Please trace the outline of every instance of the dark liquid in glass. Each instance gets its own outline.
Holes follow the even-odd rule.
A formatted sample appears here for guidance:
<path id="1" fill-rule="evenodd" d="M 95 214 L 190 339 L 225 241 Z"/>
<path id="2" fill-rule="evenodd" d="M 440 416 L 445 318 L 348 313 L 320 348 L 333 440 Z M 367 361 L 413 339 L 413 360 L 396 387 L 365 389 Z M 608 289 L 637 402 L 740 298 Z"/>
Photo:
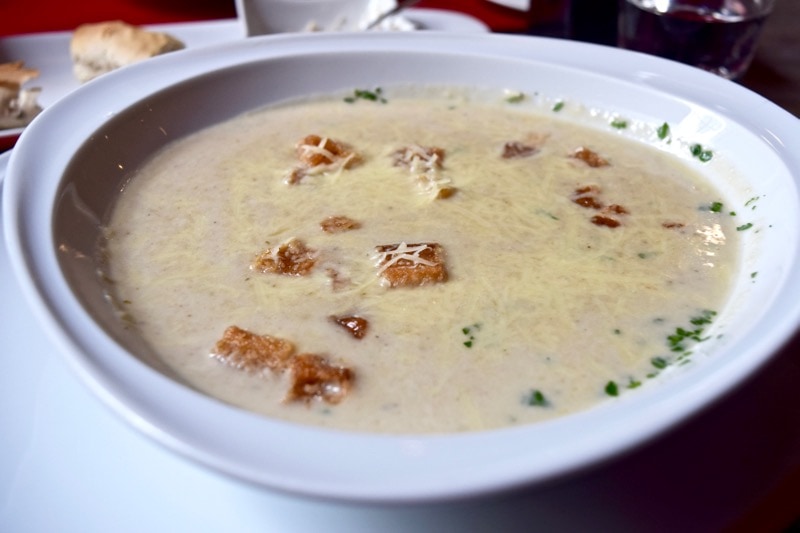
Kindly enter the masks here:
<path id="1" fill-rule="evenodd" d="M 751 61 L 766 14 L 754 15 L 750 13 L 729 13 L 688 5 L 677 7 L 667 12 L 660 12 L 645 0 L 627 0 L 621 7 L 619 33 L 619 45 L 626 48 L 656 55 L 688 64 L 713 72 L 727 78 L 737 78 L 745 72 Z"/>

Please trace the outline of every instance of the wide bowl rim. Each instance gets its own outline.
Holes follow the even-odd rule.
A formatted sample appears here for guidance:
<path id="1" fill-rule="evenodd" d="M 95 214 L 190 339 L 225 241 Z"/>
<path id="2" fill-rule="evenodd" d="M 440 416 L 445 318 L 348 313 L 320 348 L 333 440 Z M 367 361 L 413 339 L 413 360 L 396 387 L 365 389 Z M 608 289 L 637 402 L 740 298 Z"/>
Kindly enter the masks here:
<path id="1" fill-rule="evenodd" d="M 479 35 L 430 32 L 411 35 L 387 34 L 331 34 L 266 36 L 168 55 L 96 79 L 42 113 L 22 135 L 10 158 L 3 200 L 5 236 L 14 270 L 33 310 L 81 380 L 127 422 L 171 450 L 232 477 L 274 489 L 325 498 L 366 501 L 426 501 L 470 496 L 550 480 L 612 457 L 650 439 L 693 414 L 737 385 L 788 341 L 800 320 L 800 304 L 792 306 L 772 328 L 770 337 L 758 340 L 753 355 L 725 368 L 716 379 L 687 384 L 680 406 L 673 405 L 662 398 L 650 405 L 647 414 L 633 409 L 625 420 L 605 416 L 608 430 L 586 443 L 565 442 L 556 450 L 546 450 L 534 461 L 510 441 L 529 438 L 532 427 L 518 427 L 483 433 L 448 435 L 366 435 L 291 425 L 233 409 L 179 386 L 133 358 L 120 357 L 114 365 L 102 365 L 85 354 L 101 350 L 120 354 L 124 351 L 96 330 L 71 317 L 80 307 L 64 296 L 66 287 L 43 275 L 57 267 L 53 250 L 47 251 L 47 245 L 31 241 L 49 233 L 50 217 L 34 217 L 24 199 L 29 199 L 39 184 L 26 175 L 41 165 L 38 146 L 53 137 L 52 130 L 65 131 L 64 120 L 73 116 L 72 110 L 134 81 L 141 92 L 139 99 L 179 82 L 218 69 L 250 62 L 337 50 L 360 54 L 367 50 L 398 53 L 467 54 L 548 63 L 566 60 L 565 68 L 577 69 L 624 83 L 640 84 L 747 123 L 764 142 L 776 146 L 789 167 L 800 170 L 800 159 L 782 146 L 800 124 L 794 117 L 746 89 L 687 66 L 623 50 L 545 38 L 491 34 Z M 266 438 L 274 432 L 290 433 L 299 453 L 314 454 L 314 443 L 323 437 L 327 446 L 342 453 L 358 441 L 358 472 L 330 472 L 326 479 L 316 479 L 309 469 L 276 468 L 277 459 L 265 462 L 254 460 L 256 451 L 194 427 L 181 427 L 187 409 L 197 407 L 232 421 L 233 426 L 269 428 L 258 434 Z M 79 139 L 87 137 L 109 118 L 139 100 L 127 95 L 107 107 L 96 107 L 81 126 L 72 128 Z M 554 434 L 597 414 L 580 413 L 566 420 L 557 420 L 544 424 Z M 738 111 L 742 100 L 759 105 L 758 117 Z M 492 466 L 463 464 L 467 460 L 493 461 Z M 466 448 L 485 451 L 471 454 L 453 453 Z M 147 384 L 147 390 L 130 384 L 132 380 Z M 401 467 L 385 468 L 388 461 L 396 461 Z M 58 157 L 66 165 L 68 152 Z M 355 457 L 347 458 L 353 469 Z M 162 402 L 154 401 L 154 391 Z"/>

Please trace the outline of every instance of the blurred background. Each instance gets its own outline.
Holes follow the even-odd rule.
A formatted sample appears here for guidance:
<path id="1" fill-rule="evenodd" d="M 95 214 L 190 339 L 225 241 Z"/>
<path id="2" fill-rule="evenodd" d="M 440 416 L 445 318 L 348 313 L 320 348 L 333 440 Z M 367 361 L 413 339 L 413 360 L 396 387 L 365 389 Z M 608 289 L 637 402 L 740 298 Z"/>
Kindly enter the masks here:
<path id="1" fill-rule="evenodd" d="M 0 37 L 28 33 L 72 30 L 81 23 L 120 19 L 132 24 L 149 24 L 232 18 L 236 16 L 234 0 L 94 0 L 68 3 L 55 0 L 20 1 L 16 0 L 0 0 Z M 468 14 L 482 21 L 494 32 L 524 33 L 588 41 L 611 45 L 616 44 L 617 0 L 420 0 L 416 7 L 450 10 Z M 796 35 L 800 24 L 800 0 L 777 0 L 773 15 L 766 20 L 753 64 L 740 82 L 796 115 L 800 117 L 800 38 Z"/>

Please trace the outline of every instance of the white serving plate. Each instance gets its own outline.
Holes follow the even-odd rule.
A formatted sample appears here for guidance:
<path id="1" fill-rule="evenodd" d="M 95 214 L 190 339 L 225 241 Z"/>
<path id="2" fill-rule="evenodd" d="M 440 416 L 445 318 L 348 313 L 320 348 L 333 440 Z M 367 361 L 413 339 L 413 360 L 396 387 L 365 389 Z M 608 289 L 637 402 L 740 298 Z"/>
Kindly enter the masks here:
<path id="1" fill-rule="evenodd" d="M 27 67 L 40 69 L 40 76 L 27 83 L 25 87 L 41 87 L 40 103 L 45 109 L 81 85 L 73 75 L 69 47 L 72 32 L 64 31 L 13 36 L 0 39 L 0 63 L 23 60 Z M 183 41 L 188 50 L 237 40 L 245 37 L 242 23 L 235 19 L 210 21 L 146 25 L 146 29 L 168 33 Z M 402 16 L 422 31 L 488 32 L 489 28 L 479 20 L 463 13 L 434 9 L 408 8 Z M 0 130 L 0 139 L 19 136 L 23 128 Z"/>
<path id="2" fill-rule="evenodd" d="M 348 500 L 406 503 L 473 496 L 544 482 L 609 458 L 655 437 L 731 390 L 764 363 L 792 335 L 799 316 L 797 259 L 798 191 L 789 169 L 800 169 L 800 161 L 784 143 L 797 131 L 796 119 L 741 87 L 688 67 L 614 49 L 561 41 L 512 36 L 420 33 L 412 37 L 386 34 L 350 35 L 276 36 L 186 52 L 181 58 L 165 56 L 101 78 L 63 99 L 24 132 L 13 154 L 3 200 L 5 233 L 14 266 L 35 312 L 81 379 L 100 397 L 137 429 L 180 454 L 239 479 L 283 491 Z M 624 113 L 628 119 L 666 120 L 675 125 L 676 142 L 668 148 L 688 159 L 681 135 L 717 148 L 712 179 L 729 179 L 727 160 L 749 176 L 759 175 L 760 183 L 737 182 L 726 189 L 741 202 L 755 191 L 767 199 L 758 204 L 765 214 L 754 217 L 763 227 L 751 249 L 764 253 L 746 257 L 748 272 L 758 270 L 759 282 L 739 280 L 747 305 L 759 301 L 776 302 L 772 308 L 729 315 L 725 340 L 714 354 L 632 394 L 588 412 L 536 426 L 456 436 L 424 437 L 362 436 L 354 449 L 352 435 L 282 424 L 226 407 L 178 386 L 126 354 L 98 329 L 85 321 L 86 311 L 76 302 L 56 296 L 66 290 L 61 279 L 47 274 L 59 268 L 48 236 L 53 222 L 48 216 L 62 171 L 83 138 L 88 138 L 98 126 L 147 94 L 200 73 L 215 71 L 214 80 L 225 78 L 218 69 L 269 60 L 282 65 L 280 90 L 292 94 L 299 79 L 317 73 L 306 63 L 281 60 L 333 51 L 353 65 L 363 61 L 392 66 L 378 80 L 466 82 L 478 78 L 585 103 Z M 374 74 L 345 69 L 346 77 L 327 79 L 321 90 L 375 83 Z M 339 459 L 333 465 L 319 454 L 319 438 L 324 439 L 326 453 Z M 36 269 L 35 282 L 22 275 L 28 265 Z M 264 443 L 281 441 L 282 445 L 264 454 Z M 414 55 L 414 69 L 395 53 Z M 248 431 L 248 442 L 231 442 L 244 429 Z M 480 67 L 477 73 L 464 68 L 466 62 Z M 48 146 L 48 157 L 40 157 L 41 146 Z M 38 218 L 24 213 L 44 213 Z"/>

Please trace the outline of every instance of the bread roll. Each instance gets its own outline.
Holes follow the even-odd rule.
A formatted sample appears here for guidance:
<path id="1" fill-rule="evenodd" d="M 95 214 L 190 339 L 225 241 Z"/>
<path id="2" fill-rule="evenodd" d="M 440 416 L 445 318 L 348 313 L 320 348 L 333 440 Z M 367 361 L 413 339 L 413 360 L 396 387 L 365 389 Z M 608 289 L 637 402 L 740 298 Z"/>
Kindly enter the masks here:
<path id="1" fill-rule="evenodd" d="M 40 92 L 40 88 L 23 89 L 23 84 L 39 75 L 39 70 L 25 67 L 22 61 L 0 64 L 0 129 L 24 127 L 42 110 L 36 101 Z"/>
<path id="2" fill-rule="evenodd" d="M 160 32 L 150 31 L 119 21 L 85 24 L 78 27 L 73 33 L 70 45 L 74 76 L 80 81 L 84 82 L 110 71 L 154 56 L 185 48 L 184 43 L 168 34 Z"/>

